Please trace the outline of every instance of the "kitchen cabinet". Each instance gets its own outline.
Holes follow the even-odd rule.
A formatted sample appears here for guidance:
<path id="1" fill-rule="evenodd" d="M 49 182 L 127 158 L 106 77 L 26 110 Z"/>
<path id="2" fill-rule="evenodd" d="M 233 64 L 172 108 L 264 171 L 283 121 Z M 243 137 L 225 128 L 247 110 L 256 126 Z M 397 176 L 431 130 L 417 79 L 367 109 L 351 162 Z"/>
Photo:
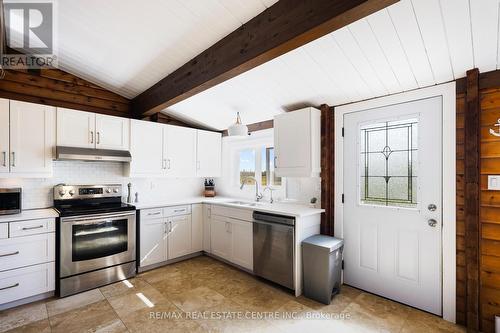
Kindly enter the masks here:
<path id="1" fill-rule="evenodd" d="M 141 219 L 140 230 L 140 260 L 139 265 L 140 267 L 156 264 L 165 261 L 166 257 L 168 242 L 165 231 L 166 229 L 164 218 L 154 218 L 152 219 Z"/>
<path id="2" fill-rule="evenodd" d="M 98 114 L 63 108 L 57 108 L 57 145 L 62 146 L 86 148 L 108 149 L 119 150 L 129 150 L 130 146 L 130 120 L 126 118 Z"/>
<path id="3" fill-rule="evenodd" d="M 167 176 L 174 177 L 196 177 L 196 142 L 197 134 L 195 129 L 188 128 L 184 127 L 165 125 L 164 129 L 164 142 L 163 146 L 164 152 Z"/>
<path id="4" fill-rule="evenodd" d="M 219 216 L 212 216 L 211 223 L 211 253 L 217 256 L 230 261 L 231 257 L 231 242 L 230 223 L 226 221 L 226 218 Z"/>
<path id="5" fill-rule="evenodd" d="M 1 147 L 2 161 L 2 175 L 7 175 L 25 177 L 48 177 L 52 176 L 52 161 L 55 144 L 55 111 L 54 107 L 23 102 L 2 100 L 0 110 L 2 121 Z"/>
<path id="6" fill-rule="evenodd" d="M 168 218 L 168 223 L 170 228 L 168 235 L 168 259 L 174 259 L 182 256 L 191 253 L 192 246 L 191 221 L 191 215 L 182 215 Z"/>
<path id="7" fill-rule="evenodd" d="M 0 174 L 8 174 L 10 171 L 10 158 L 9 135 L 9 109 L 9 100 L 4 99 L 0 99 L 0 160 Z"/>
<path id="8" fill-rule="evenodd" d="M 274 117 L 274 139 L 275 161 L 275 171 L 277 176 L 284 177 L 318 177 L 321 170 L 320 164 L 321 136 L 321 115 L 320 110 L 310 107 L 299 110 L 280 114 Z"/>
<path id="9" fill-rule="evenodd" d="M 130 176 L 141 177 L 148 177 L 161 176 L 164 174 L 163 151 L 163 125 L 158 123 L 136 120 L 131 120 L 131 129 L 130 133 L 131 137 L 131 151 L 132 161 L 125 166 L 128 168 Z"/>
<path id="10" fill-rule="evenodd" d="M 203 217 L 204 219 L 203 212 L 204 214 L 203 208 L 203 204 L 192 204 L 191 215 L 191 219 L 192 229 L 191 234 L 192 248 L 192 252 L 198 252 L 203 251 L 204 247 L 203 246 L 204 233 L 203 230 L 204 224 Z"/>
<path id="11" fill-rule="evenodd" d="M 247 210 L 215 206 L 216 210 L 212 210 L 210 236 L 211 253 L 228 261 L 251 271 L 253 270 L 253 225 L 251 219 L 243 220 L 231 217 L 232 216 L 245 216 L 250 212 Z"/>
<path id="12" fill-rule="evenodd" d="M 222 137 L 220 133 L 207 131 L 197 130 L 197 152 L 196 175 L 199 177 L 221 177 L 221 160 L 222 156 L 221 152 L 222 146 Z"/>

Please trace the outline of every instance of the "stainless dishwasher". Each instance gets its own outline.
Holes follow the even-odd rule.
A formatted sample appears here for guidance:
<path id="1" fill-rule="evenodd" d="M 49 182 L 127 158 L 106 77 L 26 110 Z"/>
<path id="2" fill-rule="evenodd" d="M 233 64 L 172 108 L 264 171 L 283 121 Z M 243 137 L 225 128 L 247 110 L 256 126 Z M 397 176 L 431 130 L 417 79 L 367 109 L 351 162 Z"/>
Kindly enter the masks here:
<path id="1" fill-rule="evenodd" d="M 295 218 L 292 217 L 254 211 L 253 216 L 253 252 L 254 274 L 291 289 L 294 289 L 294 244 Z"/>

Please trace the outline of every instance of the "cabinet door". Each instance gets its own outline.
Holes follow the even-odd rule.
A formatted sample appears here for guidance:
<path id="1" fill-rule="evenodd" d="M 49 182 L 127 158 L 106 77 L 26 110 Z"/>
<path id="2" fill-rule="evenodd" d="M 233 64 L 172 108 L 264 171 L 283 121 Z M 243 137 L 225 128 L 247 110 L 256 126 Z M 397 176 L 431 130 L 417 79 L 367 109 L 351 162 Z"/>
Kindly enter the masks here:
<path id="1" fill-rule="evenodd" d="M 167 244 L 166 223 L 165 219 L 145 219 L 140 221 L 140 259 L 139 266 L 142 267 L 158 263 L 167 260 L 166 253 L 167 255 Z"/>
<path id="2" fill-rule="evenodd" d="M 222 138 L 220 133 L 197 130 L 197 177 L 219 177 L 221 174 L 221 150 Z"/>
<path id="3" fill-rule="evenodd" d="M 129 136 L 130 138 L 130 120 L 126 118 L 104 115 L 97 114 L 95 123 L 96 129 L 96 148 L 103 149 L 125 150 L 129 150 L 130 146 Z"/>
<path id="4" fill-rule="evenodd" d="M 196 139 L 197 135 L 195 129 L 183 127 L 173 126 L 166 125 L 164 129 L 164 134 L 165 140 L 164 144 L 166 149 L 166 157 L 167 175 L 173 177 L 196 177 Z"/>
<path id="5" fill-rule="evenodd" d="M 130 164 L 130 176 L 141 177 L 159 176 L 164 175 L 163 152 L 163 125 L 157 123 L 135 120 L 131 120 L 131 150 L 132 160 Z"/>
<path id="6" fill-rule="evenodd" d="M 231 219 L 231 225 L 230 230 L 232 237 L 232 246 L 231 261 L 236 264 L 253 271 L 253 226 L 252 222 L 241 221 L 237 220 Z"/>
<path id="7" fill-rule="evenodd" d="M 169 222 L 168 251 L 168 259 L 173 259 L 191 253 L 192 241 L 191 235 L 192 231 L 191 224 L 191 215 L 185 215 L 181 216 L 169 217 Z"/>
<path id="8" fill-rule="evenodd" d="M 62 146 L 86 148 L 95 148 L 95 139 L 96 135 L 95 130 L 95 114 L 93 113 L 61 108 L 57 108 L 57 145 Z"/>
<path id="9" fill-rule="evenodd" d="M 291 175 L 286 172 L 297 172 L 297 170 L 307 170 L 311 162 L 310 139 L 310 113 L 307 109 L 278 115 L 274 118 L 274 125 L 275 163 L 277 175 Z"/>
<path id="10" fill-rule="evenodd" d="M 211 224 L 211 253 L 227 260 L 230 260 L 231 256 L 231 235 L 229 231 L 230 223 L 226 221 L 226 219 L 222 217 L 212 215 Z"/>
<path id="11" fill-rule="evenodd" d="M 193 204 L 191 209 L 192 215 L 192 247 L 191 252 L 196 252 L 204 250 L 203 249 L 203 204 Z"/>
<path id="12" fill-rule="evenodd" d="M 53 151 L 55 144 L 55 109 L 49 106 L 15 101 L 10 101 L 10 157 L 11 173 L 27 176 L 49 176 L 52 172 L 52 163 Z"/>
<path id="13" fill-rule="evenodd" d="M 9 160 L 10 155 L 9 150 L 9 100 L 5 99 L 0 99 L 0 173 L 9 173 L 10 170 L 9 165 L 10 165 Z"/>
<path id="14" fill-rule="evenodd" d="M 211 228 L 210 230 L 211 222 L 211 205 L 207 204 L 203 204 L 203 250 L 208 253 L 211 253 Z"/>

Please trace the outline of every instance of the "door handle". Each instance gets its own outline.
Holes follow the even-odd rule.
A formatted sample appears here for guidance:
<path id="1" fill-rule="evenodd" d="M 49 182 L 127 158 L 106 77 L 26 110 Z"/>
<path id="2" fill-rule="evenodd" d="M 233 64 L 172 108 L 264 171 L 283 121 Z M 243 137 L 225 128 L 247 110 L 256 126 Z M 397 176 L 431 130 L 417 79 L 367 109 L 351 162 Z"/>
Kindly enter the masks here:
<path id="1" fill-rule="evenodd" d="M 94 142 L 94 132 L 92 131 L 90 131 L 90 143 L 93 144 Z"/>
<path id="2" fill-rule="evenodd" d="M 428 225 L 431 227 L 436 227 L 436 226 L 438 222 L 434 219 L 429 219 L 428 221 Z"/>
<path id="3" fill-rule="evenodd" d="M 15 152 L 12 152 L 12 167 L 14 167 L 16 166 L 15 162 L 16 164 L 15 157 Z"/>
<path id="4" fill-rule="evenodd" d="M 2 151 L 3 157 L 3 166 L 6 167 L 6 163 L 7 155 L 5 151 L 3 153 Z"/>

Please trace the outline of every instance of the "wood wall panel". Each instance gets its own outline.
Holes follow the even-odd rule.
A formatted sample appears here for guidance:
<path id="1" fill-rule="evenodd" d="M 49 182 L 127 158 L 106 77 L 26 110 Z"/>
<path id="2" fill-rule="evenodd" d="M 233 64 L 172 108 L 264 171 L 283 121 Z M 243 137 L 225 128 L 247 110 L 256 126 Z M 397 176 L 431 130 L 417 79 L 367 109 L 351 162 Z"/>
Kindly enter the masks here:
<path id="1" fill-rule="evenodd" d="M 75 76 L 58 69 L 42 69 L 40 70 L 27 71 L 19 70 L 6 70 L 6 74 L 4 79 L 0 80 L 0 97 L 10 99 L 67 108 L 125 117 L 131 117 L 130 108 L 130 101 L 123 97 Z"/>
<path id="2" fill-rule="evenodd" d="M 480 90 L 481 124 L 480 138 L 481 146 L 481 169 L 480 186 L 481 190 L 480 203 L 480 255 L 480 304 L 481 330 L 485 332 L 494 332 L 494 315 L 500 315 L 500 192 L 487 190 L 487 174 L 500 174 L 500 138 L 490 135 L 489 131 L 500 117 L 500 89 L 496 88 L 489 88 Z M 500 87 L 500 80 L 495 85 Z"/>

